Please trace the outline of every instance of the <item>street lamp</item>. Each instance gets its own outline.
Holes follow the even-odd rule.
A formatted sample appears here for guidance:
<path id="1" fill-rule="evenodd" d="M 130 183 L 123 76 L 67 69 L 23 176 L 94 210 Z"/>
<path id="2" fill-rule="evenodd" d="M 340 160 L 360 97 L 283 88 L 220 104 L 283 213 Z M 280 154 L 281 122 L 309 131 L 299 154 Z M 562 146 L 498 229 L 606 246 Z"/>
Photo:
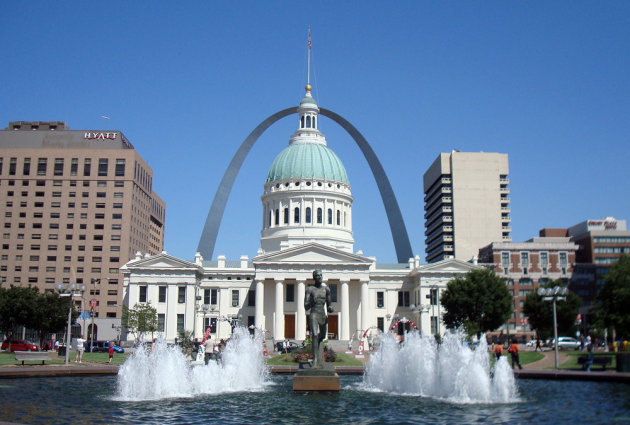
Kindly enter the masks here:
<path id="1" fill-rule="evenodd" d="M 551 288 L 546 288 L 538 287 L 537 294 L 542 297 L 543 301 L 552 301 L 553 307 L 553 320 L 555 355 L 555 368 L 558 369 L 558 344 L 557 327 L 556 304 L 557 301 L 565 301 L 569 290 L 565 287 L 555 286 Z"/>
<path id="2" fill-rule="evenodd" d="M 55 286 L 55 290 L 59 293 L 60 297 L 69 297 L 70 301 L 69 302 L 67 329 L 66 348 L 65 353 L 65 364 L 67 365 L 69 362 L 69 352 L 71 333 L 71 324 L 72 302 L 72 298 L 76 296 L 80 297 L 86 288 L 83 284 L 79 285 L 75 283 L 67 284 L 59 283 Z"/>
<path id="3" fill-rule="evenodd" d="M 91 329 L 90 348 L 90 352 L 94 351 L 93 350 L 94 336 L 94 320 L 96 303 L 96 299 L 92 299 L 90 300 L 91 314 Z M 100 284 L 100 279 L 94 278 L 90 279 L 94 287 L 94 294 L 96 294 L 96 286 L 99 282 Z"/>

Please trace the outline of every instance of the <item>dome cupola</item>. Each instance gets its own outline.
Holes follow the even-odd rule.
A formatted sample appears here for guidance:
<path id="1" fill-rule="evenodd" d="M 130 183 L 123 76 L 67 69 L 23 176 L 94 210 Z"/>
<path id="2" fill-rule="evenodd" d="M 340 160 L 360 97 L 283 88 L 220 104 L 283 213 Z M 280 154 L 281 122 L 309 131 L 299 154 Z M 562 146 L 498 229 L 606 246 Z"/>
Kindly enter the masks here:
<path id="1" fill-rule="evenodd" d="M 311 85 L 307 84 L 306 93 L 300 102 L 297 110 L 299 118 L 298 129 L 291 135 L 288 146 L 277 155 L 268 171 L 262 198 L 264 219 L 261 240 L 261 248 L 267 253 L 310 242 L 317 242 L 352 253 L 353 247 L 351 216 L 352 197 L 348 177 L 344 166 L 340 159 L 328 146 L 325 138 L 318 128 L 319 107 L 311 94 Z"/>

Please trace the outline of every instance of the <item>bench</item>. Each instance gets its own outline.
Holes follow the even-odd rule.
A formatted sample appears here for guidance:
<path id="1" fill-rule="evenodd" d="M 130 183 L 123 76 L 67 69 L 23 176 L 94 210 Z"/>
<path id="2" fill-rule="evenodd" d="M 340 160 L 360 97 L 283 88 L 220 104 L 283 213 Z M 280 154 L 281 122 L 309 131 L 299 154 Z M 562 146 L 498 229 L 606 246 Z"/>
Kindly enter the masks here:
<path id="1" fill-rule="evenodd" d="M 602 370 L 606 370 L 606 366 L 610 365 L 612 362 L 612 358 L 609 356 L 594 356 L 591 365 L 597 365 L 602 366 Z M 588 356 L 585 355 L 578 357 L 578 364 L 582 365 L 584 370 L 586 370 L 589 363 Z"/>
<path id="2" fill-rule="evenodd" d="M 42 365 L 44 365 L 46 360 L 53 360 L 58 357 L 56 351 L 38 352 L 34 352 L 16 351 L 14 353 L 16 361 L 21 361 L 23 366 L 25 361 L 42 361 Z"/>

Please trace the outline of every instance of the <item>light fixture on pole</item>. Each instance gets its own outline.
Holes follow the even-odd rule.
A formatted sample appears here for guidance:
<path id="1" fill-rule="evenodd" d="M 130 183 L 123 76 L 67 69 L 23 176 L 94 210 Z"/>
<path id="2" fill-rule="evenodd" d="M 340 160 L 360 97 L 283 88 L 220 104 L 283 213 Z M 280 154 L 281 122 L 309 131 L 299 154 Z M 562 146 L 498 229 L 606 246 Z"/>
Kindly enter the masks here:
<path id="1" fill-rule="evenodd" d="M 59 294 L 60 297 L 69 297 L 69 305 L 67 327 L 67 332 L 65 352 L 65 364 L 67 365 L 69 362 L 69 353 L 71 333 L 71 325 L 72 303 L 72 298 L 76 296 L 80 297 L 86 288 L 83 284 L 79 285 L 75 283 L 68 284 L 58 283 L 55 287 L 55 289 Z"/>
<path id="2" fill-rule="evenodd" d="M 558 301 L 565 301 L 569 290 L 565 287 L 555 286 L 550 288 L 538 288 L 537 293 L 540 297 L 541 295 L 543 301 L 552 301 L 553 309 L 553 326 L 554 334 L 555 364 L 555 368 L 558 369 L 558 343 L 557 326 L 556 303 Z"/>
<path id="3" fill-rule="evenodd" d="M 97 304 L 97 299 L 93 298 L 90 301 L 91 326 L 90 349 L 89 351 L 92 352 L 93 351 L 94 339 L 94 324 L 95 308 Z M 94 296 L 96 293 L 96 286 L 99 282 L 100 284 L 100 279 L 94 278 L 92 278 L 91 281 L 94 287 Z"/>

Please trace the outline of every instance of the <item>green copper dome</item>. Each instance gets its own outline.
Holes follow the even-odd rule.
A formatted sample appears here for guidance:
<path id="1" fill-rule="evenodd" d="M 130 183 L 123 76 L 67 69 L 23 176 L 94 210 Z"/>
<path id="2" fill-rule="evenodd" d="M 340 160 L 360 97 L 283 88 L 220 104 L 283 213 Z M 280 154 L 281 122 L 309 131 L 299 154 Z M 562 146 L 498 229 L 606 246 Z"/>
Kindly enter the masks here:
<path id="1" fill-rule="evenodd" d="M 311 178 L 342 182 L 348 184 L 349 183 L 346 171 L 341 161 L 335 153 L 325 145 L 320 143 L 294 143 L 283 150 L 275 159 L 270 168 L 266 181 L 267 183 L 278 180 L 306 178 Z"/>

